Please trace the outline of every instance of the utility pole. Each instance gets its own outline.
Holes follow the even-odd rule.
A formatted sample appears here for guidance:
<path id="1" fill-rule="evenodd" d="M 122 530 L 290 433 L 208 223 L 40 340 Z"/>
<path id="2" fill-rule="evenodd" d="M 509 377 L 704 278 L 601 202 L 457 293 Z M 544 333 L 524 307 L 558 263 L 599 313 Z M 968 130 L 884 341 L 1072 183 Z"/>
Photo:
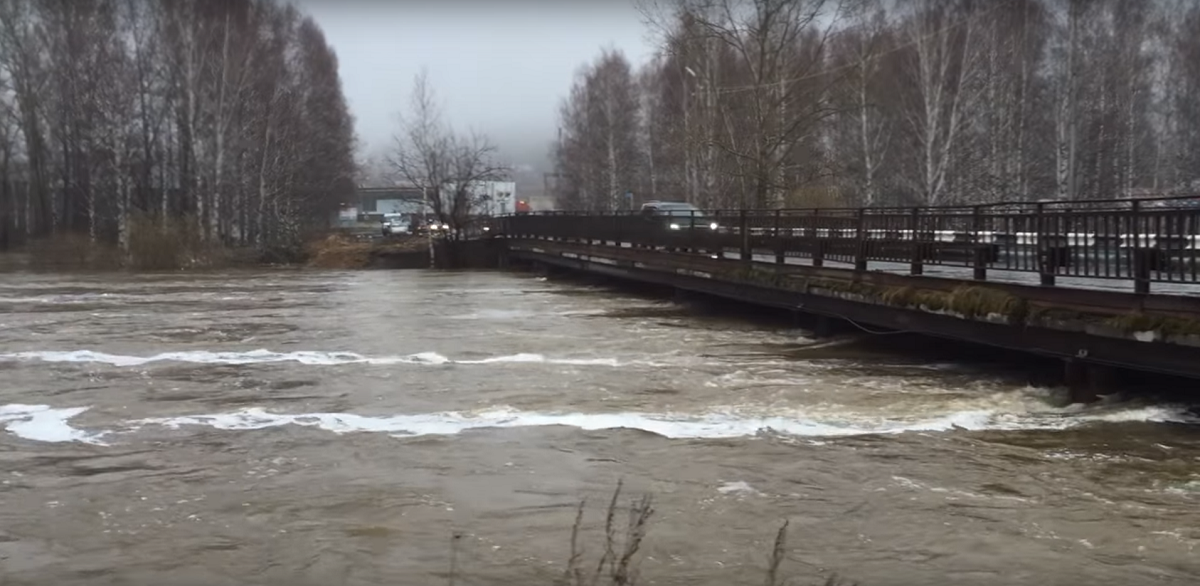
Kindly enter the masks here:
<path id="1" fill-rule="evenodd" d="M 557 204 L 557 193 L 556 193 L 561 176 L 558 172 L 551 173 L 543 173 L 544 185 L 543 197 Z M 553 183 L 551 180 L 553 178 Z"/>

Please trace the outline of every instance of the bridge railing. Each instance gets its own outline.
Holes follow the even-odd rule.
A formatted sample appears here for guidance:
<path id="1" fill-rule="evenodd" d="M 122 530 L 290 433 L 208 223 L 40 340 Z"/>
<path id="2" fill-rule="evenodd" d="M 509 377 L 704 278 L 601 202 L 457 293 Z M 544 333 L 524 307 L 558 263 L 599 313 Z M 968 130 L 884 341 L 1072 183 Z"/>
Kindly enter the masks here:
<path id="1" fill-rule="evenodd" d="M 511 238 L 570 241 L 721 255 L 735 254 L 744 261 L 771 255 L 778 264 L 801 258 L 818 268 L 828 262 L 849 264 L 858 270 L 868 270 L 872 265 L 906 263 L 911 274 L 923 274 L 925 266 L 970 267 L 975 279 L 986 280 L 989 269 L 1037 274 L 1042 285 L 1054 285 L 1058 277 L 1132 280 L 1136 292 L 1149 292 L 1151 282 L 1200 284 L 1200 206 L 1195 205 L 1197 198 L 1177 198 L 1166 204 L 1138 200 L 1086 202 L 1068 206 L 1057 202 L 920 208 L 721 210 L 666 217 L 624 213 L 601 214 L 552 212 L 500 217 L 499 232 Z"/>

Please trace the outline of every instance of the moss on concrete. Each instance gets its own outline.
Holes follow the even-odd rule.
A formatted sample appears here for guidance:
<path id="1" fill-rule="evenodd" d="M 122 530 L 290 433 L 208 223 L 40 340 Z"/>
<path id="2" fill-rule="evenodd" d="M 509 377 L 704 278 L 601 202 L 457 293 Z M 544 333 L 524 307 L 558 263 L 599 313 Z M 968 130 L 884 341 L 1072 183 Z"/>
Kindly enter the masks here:
<path id="1" fill-rule="evenodd" d="M 1151 331 L 1166 335 L 1200 335 L 1200 321 L 1174 316 L 1148 315 L 1138 311 L 1123 315 L 1110 317 L 1104 320 L 1103 324 L 1128 334 Z"/>
<path id="2" fill-rule="evenodd" d="M 1027 300 L 996 289 L 977 286 L 961 286 L 956 288 L 948 295 L 947 304 L 951 310 L 961 314 L 968 318 L 985 317 L 994 314 L 1004 316 L 1010 324 L 1024 324 L 1029 314 L 1029 304 Z"/>
<path id="3" fill-rule="evenodd" d="M 731 275 L 734 280 L 760 286 L 787 289 L 792 289 L 786 276 L 773 270 L 756 267 L 742 267 L 732 271 Z"/>
<path id="4" fill-rule="evenodd" d="M 1200 321 L 1174 316 L 1149 315 L 1139 312 L 1116 316 L 1085 313 L 1063 308 L 1033 305 L 1026 299 L 996 288 L 977 285 L 961 285 L 950 291 L 904 287 L 883 287 L 848 279 L 844 280 L 811 278 L 758 267 L 738 267 L 725 275 L 733 280 L 759 286 L 789 290 L 806 293 L 861 297 L 866 301 L 893 307 L 933 312 L 950 312 L 968 319 L 985 319 L 991 316 L 1002 316 L 1008 324 L 1016 326 L 1039 325 L 1055 322 L 1066 323 L 1098 323 L 1127 335 L 1149 331 L 1157 332 L 1161 335 L 1200 335 Z"/>

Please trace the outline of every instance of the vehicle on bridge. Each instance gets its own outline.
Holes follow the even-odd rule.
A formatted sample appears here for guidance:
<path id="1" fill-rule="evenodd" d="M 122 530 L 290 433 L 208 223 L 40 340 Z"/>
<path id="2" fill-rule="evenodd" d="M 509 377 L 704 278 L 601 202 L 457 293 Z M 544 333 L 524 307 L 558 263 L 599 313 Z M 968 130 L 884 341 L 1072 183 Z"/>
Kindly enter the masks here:
<path id="1" fill-rule="evenodd" d="M 414 231 L 414 220 L 410 214 L 396 213 L 389 213 L 383 215 L 381 230 L 383 236 L 403 235 L 412 234 Z"/>
<path id="2" fill-rule="evenodd" d="M 417 218 L 414 228 L 414 233 L 424 236 L 431 234 L 435 236 L 443 236 L 449 234 L 450 230 L 450 224 L 439 221 L 435 216 L 430 215 L 423 219 Z"/>
<path id="3" fill-rule="evenodd" d="M 673 202 L 652 201 L 642 204 L 640 215 L 648 220 L 661 225 L 664 229 L 674 231 L 697 229 L 716 231 L 721 227 L 715 217 L 687 202 Z"/>

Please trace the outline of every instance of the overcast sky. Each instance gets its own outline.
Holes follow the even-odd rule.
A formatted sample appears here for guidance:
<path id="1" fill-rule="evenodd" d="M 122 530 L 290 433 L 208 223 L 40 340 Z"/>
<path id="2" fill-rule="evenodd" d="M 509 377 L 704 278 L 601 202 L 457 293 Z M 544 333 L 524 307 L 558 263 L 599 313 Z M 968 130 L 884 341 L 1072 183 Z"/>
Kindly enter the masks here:
<path id="1" fill-rule="evenodd" d="M 575 71 L 608 46 L 622 50 L 636 66 L 646 60 L 653 49 L 633 0 L 294 0 L 306 12 L 315 18 L 338 55 L 342 82 L 366 155 L 388 147 L 397 129 L 397 114 L 407 107 L 413 77 L 425 66 L 449 121 L 461 129 L 472 127 L 487 132 L 516 163 L 541 164 L 546 148 L 555 135 L 558 104 L 567 93 Z"/>

